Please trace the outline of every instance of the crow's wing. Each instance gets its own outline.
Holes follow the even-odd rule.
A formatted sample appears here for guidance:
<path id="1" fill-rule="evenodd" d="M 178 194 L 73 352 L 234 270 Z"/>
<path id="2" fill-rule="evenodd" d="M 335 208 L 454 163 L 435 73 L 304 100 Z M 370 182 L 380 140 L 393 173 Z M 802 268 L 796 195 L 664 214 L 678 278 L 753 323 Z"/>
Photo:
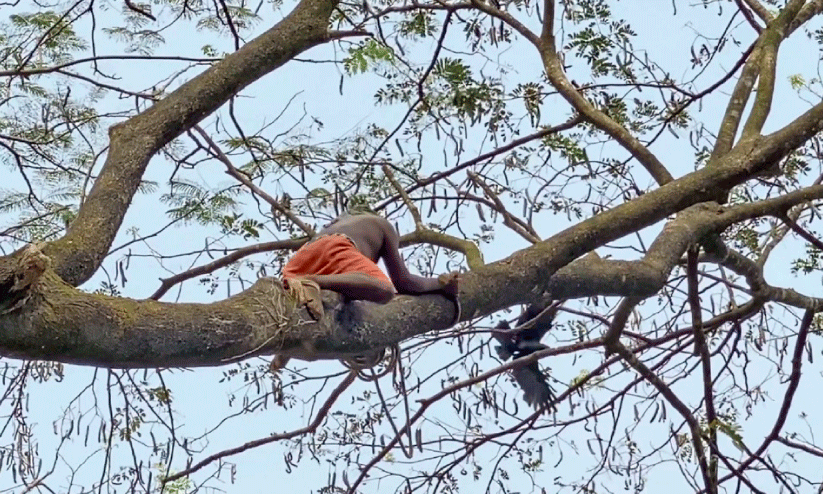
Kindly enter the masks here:
<path id="1" fill-rule="evenodd" d="M 538 409 L 548 403 L 551 398 L 551 391 L 545 377 L 540 370 L 537 361 L 525 366 L 512 370 L 512 374 L 519 387 L 524 391 L 524 400 L 528 405 Z"/>
<path id="2" fill-rule="evenodd" d="M 519 340 L 524 341 L 537 342 L 541 341 L 545 334 L 551 329 L 558 307 L 555 307 L 543 313 L 543 312 L 550 304 L 539 304 L 535 303 L 529 305 L 523 313 L 519 317 L 516 325 L 521 326 L 530 321 L 534 320 L 530 327 L 526 328 L 519 332 Z"/>
<path id="3" fill-rule="evenodd" d="M 496 331 L 492 331 L 493 336 L 501 345 L 494 347 L 500 359 L 505 361 L 512 357 L 515 347 L 510 334 L 502 334 Z M 498 323 L 495 327 L 495 329 L 510 329 L 510 326 L 507 321 L 503 320 Z"/>

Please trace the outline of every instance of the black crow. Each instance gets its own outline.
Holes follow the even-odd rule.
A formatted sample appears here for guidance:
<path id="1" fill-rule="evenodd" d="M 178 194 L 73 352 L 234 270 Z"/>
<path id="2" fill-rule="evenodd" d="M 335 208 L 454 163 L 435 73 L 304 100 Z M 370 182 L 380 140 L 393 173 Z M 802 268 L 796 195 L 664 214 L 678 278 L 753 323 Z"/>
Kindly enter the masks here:
<path id="1" fill-rule="evenodd" d="M 513 332 L 499 331 L 493 331 L 493 336 L 501 344 L 495 348 L 499 357 L 504 360 L 520 358 L 546 348 L 540 341 L 552 326 L 553 320 L 557 312 L 558 306 L 550 306 L 546 304 L 530 304 L 517 319 L 517 328 L 522 328 Z M 512 370 L 512 375 L 517 383 L 524 393 L 524 401 L 529 405 L 537 409 L 544 407 L 553 396 L 545 375 L 540 371 L 539 363 L 536 361 Z M 501 321 L 494 329 L 510 330 L 510 325 L 505 321 Z"/>

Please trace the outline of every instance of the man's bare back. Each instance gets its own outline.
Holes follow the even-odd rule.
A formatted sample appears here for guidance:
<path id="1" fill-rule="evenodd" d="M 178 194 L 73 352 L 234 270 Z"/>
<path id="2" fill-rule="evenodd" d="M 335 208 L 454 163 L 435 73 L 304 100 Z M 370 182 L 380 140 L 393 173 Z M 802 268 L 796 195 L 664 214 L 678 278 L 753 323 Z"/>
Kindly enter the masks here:
<path id="1" fill-rule="evenodd" d="M 379 256 L 386 234 L 385 229 L 386 225 L 394 231 L 393 227 L 383 217 L 367 214 L 350 215 L 344 214 L 318 232 L 318 236 L 333 234 L 344 234 L 354 241 L 359 251 L 374 262 L 379 260 Z"/>
<path id="2" fill-rule="evenodd" d="M 335 291 L 352 300 L 366 300 L 378 303 L 388 303 L 397 293 L 409 294 L 440 293 L 456 302 L 459 278 L 456 272 L 431 278 L 418 276 L 410 273 L 399 251 L 399 234 L 385 218 L 369 214 L 345 215 L 338 218 L 320 231 L 318 235 L 297 252 L 284 269 L 284 277 L 288 283 L 289 278 L 307 280 L 317 285 L 321 289 Z M 385 276 L 375 264 L 382 258 L 390 277 Z M 343 236 L 348 240 L 339 245 Z"/>
<path id="3" fill-rule="evenodd" d="M 447 291 L 446 295 L 457 296 L 457 273 L 452 274 L 445 279 L 441 277 L 428 278 L 415 275 L 409 272 L 399 251 L 399 235 L 392 225 L 386 219 L 379 216 L 367 214 L 343 215 L 320 231 L 318 235 L 343 234 L 350 238 L 361 253 L 375 263 L 382 257 L 392 282 L 398 293 L 403 294 L 418 294 L 442 291 Z"/>

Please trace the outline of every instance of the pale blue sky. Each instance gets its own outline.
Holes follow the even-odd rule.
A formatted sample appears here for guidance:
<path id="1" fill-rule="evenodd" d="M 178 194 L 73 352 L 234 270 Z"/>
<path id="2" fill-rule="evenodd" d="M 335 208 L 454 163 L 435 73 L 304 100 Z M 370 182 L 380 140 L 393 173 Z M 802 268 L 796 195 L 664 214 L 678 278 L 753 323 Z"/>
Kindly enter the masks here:
<path id="1" fill-rule="evenodd" d="M 381 80 L 369 74 L 346 78 L 342 97 L 338 91 L 340 71 L 334 65 L 292 62 L 249 87 L 238 102 L 238 112 L 246 129 L 253 129 L 274 118 L 298 90 L 303 90 L 269 134 L 275 134 L 291 127 L 304 111 L 325 123 L 322 131 L 312 130 L 313 142 L 321 142 L 350 133 L 372 122 L 392 129 L 406 108 L 374 106 L 372 97 Z M 616 2 L 615 13 L 627 17 L 638 34 L 635 49 L 647 50 L 649 58 L 685 73 L 691 71 L 686 64 L 695 24 L 704 33 L 718 34 L 728 19 L 727 12 L 718 17 L 715 6 L 702 13 L 678 4 L 679 16 L 673 16 L 670 2 L 656 2 L 657 9 L 649 8 L 650 2 Z M 224 368 L 169 371 L 163 376 L 175 395 L 176 420 L 186 435 L 197 435 L 217 425 L 227 413 L 237 413 L 239 400 L 227 408 L 227 397 L 232 393 L 242 396 L 246 391 L 239 380 L 217 385 L 222 373 L 235 365 Z M 237 465 L 237 483 L 231 484 L 226 470 L 220 478 L 227 493 L 296 491 L 303 492 L 319 488 L 332 468 L 327 461 L 335 456 L 320 457 L 319 462 L 306 457 L 290 475 L 285 473 L 283 446 L 269 445 L 228 459 Z M 65 383 L 51 382 L 30 387 L 32 416 L 44 461 L 50 461 L 53 443 L 52 422 L 58 415 L 52 404 L 64 405 L 87 385 L 96 371 L 98 399 L 104 404 L 105 371 L 70 366 Z M 289 412 L 274 406 L 232 419 L 212 433 L 196 461 L 212 453 L 257 438 L 303 426 L 310 418 L 310 410 L 299 404 Z M 816 74 L 816 64 L 804 63 L 820 58 L 816 47 L 799 33 L 782 47 L 775 108 L 765 130 L 777 129 L 807 107 L 789 88 L 785 78 L 794 73 Z M 767 279 L 776 285 L 789 286 L 811 295 L 819 291 L 819 276 L 789 277 L 786 266 L 799 242 L 786 242 L 767 267 Z M 165 36 L 172 41 L 156 53 L 197 56 L 205 43 L 229 50 L 231 42 L 187 28 L 174 28 Z M 102 63 L 122 77 L 121 85 L 133 90 L 144 89 L 173 68 L 161 62 Z M 573 472 L 592 465 L 585 441 L 592 436 L 579 426 L 566 430 L 561 437 L 564 479 L 574 478 Z M 667 134 L 652 148 L 676 177 L 693 170 L 694 158 L 685 131 L 678 140 Z M 747 445 L 755 448 L 772 424 L 784 390 L 773 382 L 767 387 L 772 403 L 758 408 L 754 417 L 740 420 Z M 133 259 L 124 295 L 140 299 L 157 290 L 159 277 L 168 276 L 151 258 Z M 143 234 L 155 230 L 164 210 L 152 196 L 138 196 L 125 221 L 115 247 L 128 239 L 126 228 L 137 227 Z M 533 80 L 541 69 L 536 50 L 519 42 L 498 55 L 500 62 L 513 66 L 507 81 Z M 199 249 L 205 236 L 216 236 L 216 232 L 193 226 L 175 230 L 153 245 L 167 254 Z M 558 381 L 565 382 L 602 361 L 602 353 L 591 352 L 581 356 L 543 360 Z M 789 417 L 804 411 L 813 425 L 819 418 L 813 391 L 819 369 L 808 366 Z M 654 469 L 648 477 L 647 493 L 667 489 L 673 494 L 690 492 L 673 463 Z M 422 429 L 429 440 L 446 431 L 443 427 L 461 427 L 448 401 L 431 408 Z M 427 375 L 429 370 L 459 356 L 457 346 L 442 342 L 414 363 L 417 375 Z M 500 227 L 495 242 L 482 248 L 487 262 L 499 259 L 528 244 Z M 698 118 L 714 132 L 727 97 L 729 86 L 704 100 Z M 213 187 L 232 183 L 218 163 L 207 163 L 188 174 Z M 432 136 L 423 142 L 424 169 L 430 173 L 444 166 L 442 147 Z M 546 445 L 543 471 L 534 475 L 535 482 L 554 493 L 554 446 Z M 668 430 L 667 422 L 645 427 L 633 438 L 644 452 Z M 225 297 L 224 287 L 211 297 L 193 280 L 185 284 L 179 301 L 209 301 Z M 358 383 L 343 395 L 334 409 L 355 413 L 362 411 L 362 405 L 351 400 L 374 385 Z M 343 370 L 338 363 L 298 363 L 291 366 L 315 377 Z M 535 226 L 544 238 L 568 226 L 562 218 L 544 214 Z M 564 120 L 570 111 L 564 103 L 549 105 L 543 110 L 543 124 L 555 124 Z M 164 184 L 172 165 L 161 159 L 154 159 L 145 177 Z M 693 404 L 701 391 L 696 375 L 674 387 Z M 462 161 L 491 148 L 481 144 L 482 128 L 473 131 Z M 342 54 L 330 44 L 303 54 L 301 58 L 340 59 Z M 102 454 L 98 454 L 76 474 L 85 480 L 99 477 Z M 367 484 L 362 492 L 394 491 L 400 484 L 396 478 Z M 533 492 L 531 482 L 514 468 L 515 457 L 507 469 L 524 493 Z M 478 460 L 489 472 L 499 450 L 494 446 L 481 450 Z M 118 47 L 101 36 L 97 37 L 99 54 L 119 53 Z M 623 410 L 617 437 L 635 420 L 629 405 Z M 697 81 L 699 90 L 718 77 L 720 66 L 712 68 Z M 166 268 L 176 272 L 191 267 L 188 263 L 173 260 L 164 262 Z M 734 30 L 746 46 L 753 36 L 746 26 Z M 484 477 L 479 484 L 461 482 L 461 486 L 481 493 L 488 479 Z M 774 373 L 774 366 L 752 369 L 763 380 Z M 818 467 L 805 458 L 796 470 L 811 473 Z M 119 462 L 129 461 L 126 443 L 117 444 Z M 265 23 L 258 26 L 258 32 L 282 17 L 264 12 Z M 88 455 L 81 441 L 63 454 Z M 790 421 L 785 430 L 805 433 L 803 422 Z M 462 33 L 452 27 L 451 46 L 461 46 Z M 659 230 L 660 224 L 643 233 L 646 246 Z M 109 98 L 105 104 L 118 109 L 132 103 Z M 96 289 L 105 276 L 100 273 L 83 288 Z M 299 396 L 310 397 L 317 385 L 299 387 Z M 507 380 L 499 385 L 511 395 L 520 392 Z M 421 399 L 440 387 L 433 381 L 424 393 L 410 398 Z M 491 369 L 494 363 L 488 357 L 478 361 L 481 370 Z M 492 72 L 495 64 L 474 62 L 476 68 Z M 735 58 L 724 53 L 722 68 L 730 68 Z M 617 250 L 608 252 L 617 257 L 633 258 L 631 252 Z M 112 13 L 101 13 L 96 21 L 104 26 Z M 621 478 L 613 477 L 613 491 L 622 490 Z M 119 255 L 114 255 L 105 265 L 110 273 Z M 52 479 L 64 478 L 69 471 L 62 467 Z M 214 116 L 204 122 L 204 129 L 213 130 Z M 214 470 L 208 467 L 194 478 L 202 479 Z M 90 406 L 90 394 L 82 398 L 82 408 Z M 176 452 L 175 468 L 180 469 L 182 454 Z M 526 406 L 520 402 L 519 416 L 526 416 Z M 176 291 L 171 291 L 163 300 L 175 300 Z M 267 191 L 277 191 L 275 184 L 264 184 Z M 390 381 L 383 380 L 383 392 L 390 390 Z M 496 430 L 496 425 L 485 423 L 485 431 Z M 568 333 L 558 332 L 555 338 L 568 339 Z M 613 153 L 615 146 L 607 146 L 602 153 Z M 544 430 L 529 435 L 541 439 Z M 398 408 L 395 418 L 402 422 L 402 413 Z M 565 402 L 560 408 L 564 415 L 569 408 Z M 504 418 L 501 427 L 515 422 Z M 614 156 L 625 157 L 625 151 L 617 151 Z M 405 460 L 399 450 L 393 457 Z M 657 307 L 654 298 L 646 306 Z M 362 460 L 372 453 L 364 449 Z M 627 380 L 620 376 L 614 386 Z M 172 248 L 159 242 L 174 242 Z M 723 447 L 733 449 L 727 440 Z M 603 394 L 600 402 L 612 395 Z"/>

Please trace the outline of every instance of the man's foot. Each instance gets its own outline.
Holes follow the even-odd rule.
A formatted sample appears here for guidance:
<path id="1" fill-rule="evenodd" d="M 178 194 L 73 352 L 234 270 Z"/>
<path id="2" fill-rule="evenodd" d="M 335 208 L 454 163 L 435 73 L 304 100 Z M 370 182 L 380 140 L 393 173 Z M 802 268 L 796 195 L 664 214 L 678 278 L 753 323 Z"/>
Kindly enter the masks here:
<path id="1" fill-rule="evenodd" d="M 290 293 L 298 305 L 305 305 L 311 317 L 316 320 L 320 320 L 324 314 L 324 310 L 321 295 L 321 290 L 318 284 L 311 280 L 304 278 L 291 278 L 286 281 L 286 286 L 287 292 Z"/>

